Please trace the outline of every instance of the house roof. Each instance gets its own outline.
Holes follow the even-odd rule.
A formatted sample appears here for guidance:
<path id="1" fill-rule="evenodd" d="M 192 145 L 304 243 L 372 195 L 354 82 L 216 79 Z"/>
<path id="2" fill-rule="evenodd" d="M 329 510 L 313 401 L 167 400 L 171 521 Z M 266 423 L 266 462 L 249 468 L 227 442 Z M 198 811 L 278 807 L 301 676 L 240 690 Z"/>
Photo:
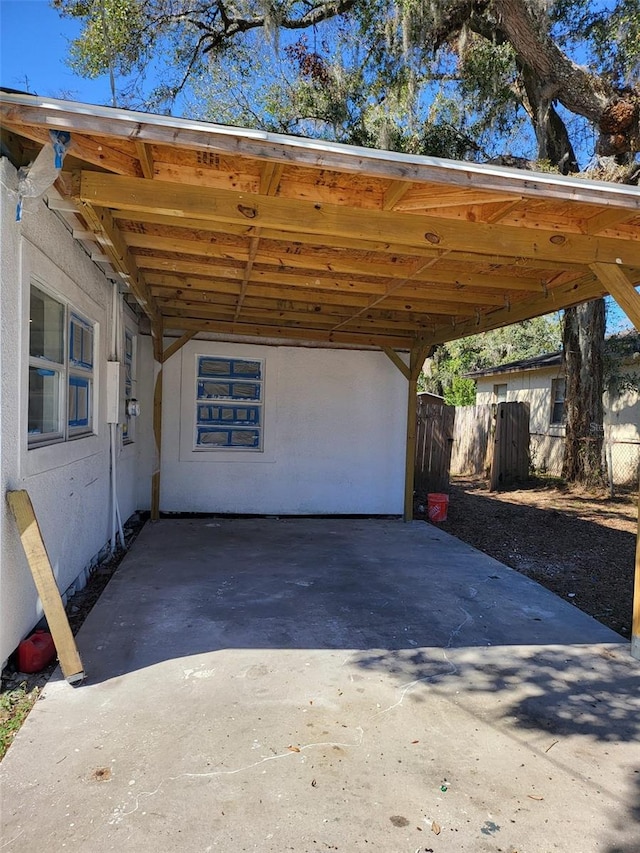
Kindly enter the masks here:
<path id="1" fill-rule="evenodd" d="M 110 274 L 119 275 L 148 317 L 157 341 L 166 332 L 195 333 L 408 350 L 440 343 L 563 308 L 614 291 L 635 303 L 634 285 L 640 282 L 640 195 L 635 187 L 375 150 L 2 91 L 0 101 L 3 148 L 19 166 L 30 162 L 54 129 L 70 131 L 72 138 L 62 174 L 49 194 L 49 204 L 73 219 L 74 232 Z"/>
<path id="2" fill-rule="evenodd" d="M 475 379 L 487 376 L 552 367 L 556 367 L 562 364 L 563 358 L 562 350 L 554 352 L 540 355 L 478 370 L 463 374 L 467 378 L 471 378 Z"/>

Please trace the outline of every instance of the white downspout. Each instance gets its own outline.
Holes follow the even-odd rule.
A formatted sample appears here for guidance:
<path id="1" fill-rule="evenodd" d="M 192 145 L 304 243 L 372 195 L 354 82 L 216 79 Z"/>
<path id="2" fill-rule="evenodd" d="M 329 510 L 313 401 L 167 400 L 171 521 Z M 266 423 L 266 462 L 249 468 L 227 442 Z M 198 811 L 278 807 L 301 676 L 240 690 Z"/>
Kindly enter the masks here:
<path id="1" fill-rule="evenodd" d="M 117 495 L 117 466 L 118 444 L 118 423 L 110 423 L 110 458 L 111 480 L 111 548 L 112 554 L 117 548 L 117 535 L 119 532 L 121 545 L 124 550 L 125 541 Z M 118 362 L 121 354 L 120 332 L 121 328 L 121 301 L 117 282 L 113 281 L 112 315 L 110 360 Z"/>

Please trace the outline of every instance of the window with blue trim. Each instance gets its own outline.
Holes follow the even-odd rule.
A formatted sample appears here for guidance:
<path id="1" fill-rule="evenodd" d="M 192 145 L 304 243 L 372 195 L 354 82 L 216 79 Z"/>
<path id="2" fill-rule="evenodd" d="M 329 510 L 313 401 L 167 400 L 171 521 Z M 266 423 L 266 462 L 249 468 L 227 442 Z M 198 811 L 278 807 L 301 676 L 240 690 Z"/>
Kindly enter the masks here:
<path id="1" fill-rule="evenodd" d="M 92 434 L 94 363 L 94 325 L 69 306 L 32 284 L 30 295 L 28 438 L 30 447 Z"/>
<path id="2" fill-rule="evenodd" d="M 264 363 L 260 360 L 202 356 L 197 356 L 196 385 L 196 409 L 195 448 L 201 450 L 221 449 L 228 450 L 263 450 L 263 411 Z"/>

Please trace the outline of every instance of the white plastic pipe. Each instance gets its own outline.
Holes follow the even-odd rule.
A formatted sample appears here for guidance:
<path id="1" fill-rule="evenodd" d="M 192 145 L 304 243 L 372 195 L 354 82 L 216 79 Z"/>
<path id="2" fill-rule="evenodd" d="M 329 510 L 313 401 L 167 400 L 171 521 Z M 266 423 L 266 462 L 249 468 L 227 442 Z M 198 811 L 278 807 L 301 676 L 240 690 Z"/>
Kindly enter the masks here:
<path id="1" fill-rule="evenodd" d="M 117 494 L 117 467 L 118 445 L 118 424 L 110 422 L 110 458 L 111 480 L 111 548 L 112 554 L 117 548 L 117 536 L 119 533 L 121 546 L 125 549 L 125 540 Z M 110 358 L 117 362 L 121 349 L 120 335 L 121 327 L 121 298 L 119 293 L 118 284 L 114 281 L 113 288 L 111 338 Z"/>

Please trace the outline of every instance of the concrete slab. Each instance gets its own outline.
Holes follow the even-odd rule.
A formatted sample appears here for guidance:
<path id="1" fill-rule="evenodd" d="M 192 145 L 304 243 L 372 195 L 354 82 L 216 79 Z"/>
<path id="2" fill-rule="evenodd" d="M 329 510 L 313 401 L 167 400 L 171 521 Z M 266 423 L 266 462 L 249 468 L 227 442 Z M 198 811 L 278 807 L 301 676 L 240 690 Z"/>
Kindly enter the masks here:
<path id="1" fill-rule="evenodd" d="M 640 848 L 640 670 L 621 638 L 535 583 L 427 524 L 379 520 L 302 519 L 163 520 L 144 530 L 77 637 L 89 681 L 75 690 L 59 678 L 50 682 L 2 764 L 2 850 L 101 851 L 326 851 L 562 853 L 636 853 Z"/>

